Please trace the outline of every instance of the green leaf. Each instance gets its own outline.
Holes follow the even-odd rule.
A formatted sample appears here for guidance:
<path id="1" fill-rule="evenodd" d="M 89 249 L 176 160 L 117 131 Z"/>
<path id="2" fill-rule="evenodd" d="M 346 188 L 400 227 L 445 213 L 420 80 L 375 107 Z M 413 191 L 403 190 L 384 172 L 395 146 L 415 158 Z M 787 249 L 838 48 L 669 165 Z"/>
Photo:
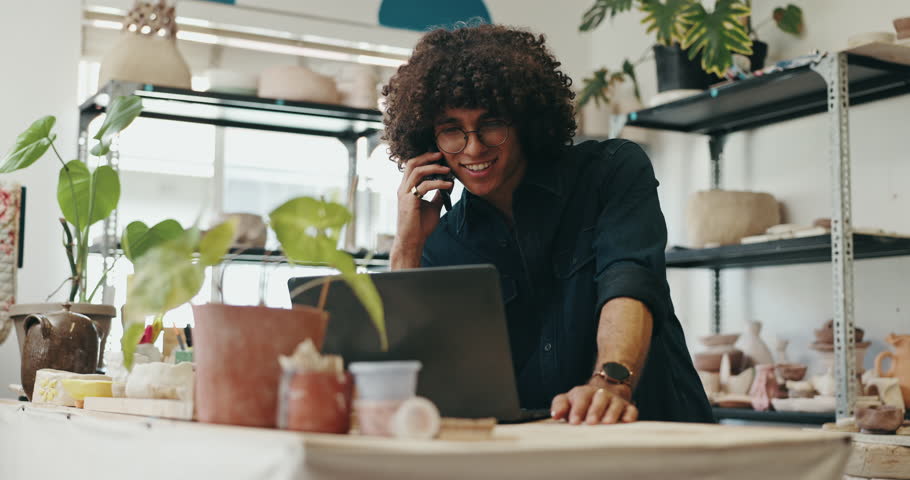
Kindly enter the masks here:
<path id="1" fill-rule="evenodd" d="M 752 43 L 741 20 L 750 14 L 750 8 L 736 0 L 717 0 L 714 11 L 709 14 L 699 2 L 691 5 L 684 15 L 683 20 L 687 27 L 682 42 L 682 48 L 688 51 L 689 58 L 694 59 L 700 52 L 702 56 L 701 64 L 704 71 L 722 77 L 732 65 L 734 52 L 744 55 L 752 55 Z"/>
<path id="2" fill-rule="evenodd" d="M 33 122 L 27 130 L 18 136 L 15 144 L 0 163 L 0 173 L 9 173 L 29 166 L 39 159 L 47 150 L 56 136 L 51 136 L 50 132 L 54 125 L 56 120 L 54 116 L 46 116 Z"/>
<path id="3" fill-rule="evenodd" d="M 109 216 L 116 207 L 120 196 L 120 184 L 118 174 L 109 166 L 100 166 L 94 172 L 90 172 L 85 164 L 79 160 L 72 160 L 62 167 L 59 174 L 57 190 L 58 203 L 66 220 L 81 230 Z M 91 208 L 91 217 L 89 220 L 89 212 Z"/>
<path id="4" fill-rule="evenodd" d="M 96 156 L 104 156 L 110 151 L 110 147 L 114 137 L 127 127 L 142 112 L 142 105 L 141 98 L 136 96 L 122 97 L 116 97 L 107 110 L 107 113 L 101 127 L 93 139 L 99 140 L 98 144 L 92 148 L 91 153 Z"/>
<path id="5" fill-rule="evenodd" d="M 388 342 L 384 319 L 384 311 L 381 298 L 368 274 L 357 274 L 354 258 L 345 252 L 330 248 L 326 253 L 326 260 L 328 264 L 339 271 L 341 276 L 351 288 L 353 292 L 365 307 L 380 337 L 380 341 L 383 350 L 388 350 Z"/>
<path id="6" fill-rule="evenodd" d="M 269 216 L 271 226 L 281 240 L 282 236 L 293 243 L 293 238 L 300 235 L 308 234 L 312 236 L 316 232 L 320 232 L 337 240 L 339 234 L 342 227 L 351 220 L 352 215 L 343 205 L 307 197 L 297 197 L 286 202 L 271 212 Z"/>
<path id="7" fill-rule="evenodd" d="M 698 4 L 692 0 L 641 0 L 641 10 L 647 14 L 640 23 L 647 25 L 647 33 L 656 32 L 657 42 L 664 45 L 670 45 L 681 40 L 684 25 L 682 21 L 683 15 L 690 6 Z"/>
<path id="8" fill-rule="evenodd" d="M 127 303 L 135 315 L 139 316 L 163 314 L 191 300 L 203 286 L 205 266 L 194 260 L 194 253 L 199 244 L 199 231 L 194 227 L 183 232 L 176 238 L 152 248 L 136 260 L 134 274 L 127 288 Z"/>
<path id="9" fill-rule="evenodd" d="M 593 99 L 599 108 L 602 101 L 604 105 L 609 104 L 609 99 L 606 95 L 608 91 L 609 83 L 607 79 L 608 70 L 603 68 L 594 72 L 592 77 L 584 79 L 584 86 L 577 99 L 577 103 L 579 108 L 584 106 Z"/>
<path id="10" fill-rule="evenodd" d="M 127 326 L 121 339 L 121 348 L 123 355 L 124 366 L 129 370 L 132 368 L 134 359 L 134 354 L 140 340 L 144 332 L 145 328 L 144 322 L 140 321 L 136 321 L 131 323 Z"/>
<path id="11" fill-rule="evenodd" d="M 609 12 L 611 18 L 617 14 L 631 9 L 634 0 L 596 0 L 594 4 L 584 13 L 579 30 L 584 32 L 592 30 L 601 24 L 607 13 Z"/>
<path id="12" fill-rule="evenodd" d="M 237 221 L 233 218 L 219 224 L 210 230 L 202 237 L 199 250 L 201 255 L 200 262 L 206 266 L 216 265 L 221 262 L 233 243 Z"/>
<path id="13" fill-rule="evenodd" d="M 804 29 L 803 16 L 803 12 L 801 8 L 793 4 L 789 4 L 785 7 L 779 7 L 774 10 L 773 14 L 773 18 L 777 25 L 782 31 L 795 35 L 801 35 Z"/>
<path id="14" fill-rule="evenodd" d="M 169 219 L 161 222 L 150 228 L 144 223 L 140 221 L 135 221 L 129 224 L 125 229 L 121 239 L 121 245 L 125 256 L 133 263 L 150 249 L 167 241 L 177 238 L 184 230 L 176 220 Z"/>
<path id="15" fill-rule="evenodd" d="M 625 59 L 622 68 L 623 72 L 631 79 L 634 86 L 634 92 L 637 99 L 641 102 L 640 87 L 636 75 L 635 71 L 635 67 L 629 59 Z"/>

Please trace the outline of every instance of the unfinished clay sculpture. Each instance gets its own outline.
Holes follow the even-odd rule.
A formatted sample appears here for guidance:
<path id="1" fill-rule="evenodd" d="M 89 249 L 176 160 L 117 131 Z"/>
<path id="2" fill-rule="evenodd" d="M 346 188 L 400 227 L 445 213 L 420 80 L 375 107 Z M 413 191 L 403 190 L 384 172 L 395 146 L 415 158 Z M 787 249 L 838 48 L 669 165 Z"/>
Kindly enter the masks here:
<path id="1" fill-rule="evenodd" d="M 687 211 L 688 243 L 695 248 L 702 248 L 708 245 L 723 245 L 738 244 L 743 237 L 764 233 L 770 227 L 780 223 L 780 211 L 778 203 L 772 195 L 764 193 L 717 190 L 696 192 L 690 198 Z"/>
<path id="2" fill-rule="evenodd" d="M 174 365 L 160 362 L 152 362 L 134 366 L 128 378 L 126 385 L 126 396 L 130 398 L 167 399 L 189 401 L 193 400 L 194 375 L 193 364 L 186 362 Z"/>

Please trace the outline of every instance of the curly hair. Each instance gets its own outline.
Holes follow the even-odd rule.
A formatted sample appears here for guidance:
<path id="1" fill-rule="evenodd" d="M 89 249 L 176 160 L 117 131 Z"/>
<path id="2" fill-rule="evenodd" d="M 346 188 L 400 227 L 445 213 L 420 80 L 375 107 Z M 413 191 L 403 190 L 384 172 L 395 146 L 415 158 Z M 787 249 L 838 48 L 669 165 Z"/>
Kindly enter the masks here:
<path id="1" fill-rule="evenodd" d="M 434 121 L 446 108 L 482 108 L 511 122 L 516 127 L 522 150 L 530 162 L 540 158 L 552 158 L 564 146 L 571 145 L 576 127 L 571 79 L 558 68 L 560 64 L 545 45 L 545 38 L 520 29 L 493 25 L 478 25 L 451 30 L 439 29 L 426 33 L 417 44 L 409 61 L 400 67 L 381 92 L 386 98 L 384 141 L 389 143 L 390 159 L 397 162 L 401 169 L 407 160 L 428 151 L 434 143 Z"/>

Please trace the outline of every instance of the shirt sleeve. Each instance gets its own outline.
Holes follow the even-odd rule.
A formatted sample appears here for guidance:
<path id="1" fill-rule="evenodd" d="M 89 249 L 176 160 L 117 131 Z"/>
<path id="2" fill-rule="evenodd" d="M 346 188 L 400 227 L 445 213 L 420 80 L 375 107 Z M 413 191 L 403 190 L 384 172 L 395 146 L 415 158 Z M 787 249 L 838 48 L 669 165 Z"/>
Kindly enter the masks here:
<path id="1" fill-rule="evenodd" d="M 666 226 L 657 195 L 657 182 L 650 160 L 640 146 L 632 142 L 626 142 L 612 152 L 606 152 L 609 158 L 601 160 L 606 169 L 598 194 L 602 208 L 597 219 L 594 244 L 596 259 L 595 280 L 597 284 L 598 313 L 606 302 L 616 297 L 629 297 L 640 301 L 645 304 L 653 315 L 655 332 L 671 312 L 669 292 L 666 280 L 665 251 L 667 239 Z"/>

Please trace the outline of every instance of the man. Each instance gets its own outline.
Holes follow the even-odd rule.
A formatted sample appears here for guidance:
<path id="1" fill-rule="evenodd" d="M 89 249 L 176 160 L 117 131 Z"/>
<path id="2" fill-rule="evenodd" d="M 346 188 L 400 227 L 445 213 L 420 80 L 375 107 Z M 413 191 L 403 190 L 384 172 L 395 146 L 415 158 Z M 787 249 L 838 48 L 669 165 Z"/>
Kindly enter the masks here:
<path id="1" fill-rule="evenodd" d="M 399 191 L 398 230 L 392 253 L 392 269 L 485 263 L 497 265 L 501 278 L 513 361 L 522 407 L 551 409 L 553 417 L 575 424 L 630 422 L 638 419 L 712 422 L 710 408 L 688 353 L 681 327 L 675 316 L 665 276 L 666 229 L 656 193 L 657 182 L 647 155 L 633 142 L 618 140 L 570 146 L 575 127 L 571 80 L 557 69 L 560 65 L 544 45 L 544 39 L 525 31 L 485 25 L 448 31 L 440 29 L 426 34 L 383 91 L 387 101 L 385 138 L 404 175 Z M 440 219 L 445 194 L 453 188 L 452 175 L 464 184 L 465 194 L 455 207 Z M 423 195 L 437 189 L 432 201 L 422 200 Z"/>

